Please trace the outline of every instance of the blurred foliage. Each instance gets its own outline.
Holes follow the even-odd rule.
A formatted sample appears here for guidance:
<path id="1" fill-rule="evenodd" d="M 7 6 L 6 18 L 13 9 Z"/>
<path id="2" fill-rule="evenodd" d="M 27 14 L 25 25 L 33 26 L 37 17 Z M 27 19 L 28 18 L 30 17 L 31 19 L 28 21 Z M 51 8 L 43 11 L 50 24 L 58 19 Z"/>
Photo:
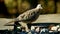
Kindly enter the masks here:
<path id="1" fill-rule="evenodd" d="M 19 7 L 20 2 L 18 5 L 18 11 L 19 9 L 18 13 L 20 13 L 20 14 L 24 12 L 30 8 L 30 6 L 29 2 L 26 1 L 22 2 L 20 6 Z"/>
<path id="2" fill-rule="evenodd" d="M 13 0 L 5 0 L 5 2 L 6 6 L 12 9 L 13 8 L 16 6 L 16 2 Z"/>
<path id="3" fill-rule="evenodd" d="M 58 0 L 57 5 L 57 13 L 59 13 L 60 15 L 60 2 Z"/>

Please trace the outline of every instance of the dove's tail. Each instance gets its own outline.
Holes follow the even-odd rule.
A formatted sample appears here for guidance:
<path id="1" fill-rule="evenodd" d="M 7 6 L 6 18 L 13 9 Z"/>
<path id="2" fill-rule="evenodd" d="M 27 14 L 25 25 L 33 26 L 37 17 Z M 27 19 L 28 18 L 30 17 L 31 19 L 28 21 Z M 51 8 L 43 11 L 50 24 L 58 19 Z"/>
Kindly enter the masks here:
<path id="1" fill-rule="evenodd" d="M 15 19 L 11 19 L 13 20 L 7 23 L 19 22 L 21 21 L 17 18 L 13 18 Z"/>
<path id="2" fill-rule="evenodd" d="M 16 21 L 13 20 L 7 23 L 12 23 Z"/>

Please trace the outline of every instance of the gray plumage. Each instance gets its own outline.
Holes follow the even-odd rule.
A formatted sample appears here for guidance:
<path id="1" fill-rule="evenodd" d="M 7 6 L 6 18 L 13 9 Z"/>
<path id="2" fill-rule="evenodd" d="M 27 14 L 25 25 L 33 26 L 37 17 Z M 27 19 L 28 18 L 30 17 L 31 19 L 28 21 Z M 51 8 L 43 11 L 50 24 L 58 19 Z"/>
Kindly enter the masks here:
<path id="1" fill-rule="evenodd" d="M 36 18 L 36 16 L 39 12 L 39 10 L 43 9 L 41 5 L 42 4 L 38 4 L 36 8 L 29 10 L 20 15 L 15 19 L 13 19 L 15 20 L 11 22 L 18 21 L 25 21 L 32 20 L 35 16 Z"/>

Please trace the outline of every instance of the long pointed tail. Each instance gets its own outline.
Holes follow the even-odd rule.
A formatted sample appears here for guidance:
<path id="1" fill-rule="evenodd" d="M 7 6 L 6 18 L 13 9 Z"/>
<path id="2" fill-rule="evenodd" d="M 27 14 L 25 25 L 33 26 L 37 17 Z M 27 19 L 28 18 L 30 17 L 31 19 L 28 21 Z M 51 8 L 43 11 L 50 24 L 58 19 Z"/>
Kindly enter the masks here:
<path id="1" fill-rule="evenodd" d="M 16 21 L 14 20 L 13 20 L 7 23 L 12 23 Z"/>
<path id="2" fill-rule="evenodd" d="M 20 21 L 16 18 L 15 18 L 11 21 L 7 23 L 12 23 L 18 21 Z"/>
<path id="3" fill-rule="evenodd" d="M 13 20 L 9 22 L 5 24 L 4 23 L 4 27 L 6 25 L 10 25 L 12 22 L 12 24 L 16 21 Z"/>

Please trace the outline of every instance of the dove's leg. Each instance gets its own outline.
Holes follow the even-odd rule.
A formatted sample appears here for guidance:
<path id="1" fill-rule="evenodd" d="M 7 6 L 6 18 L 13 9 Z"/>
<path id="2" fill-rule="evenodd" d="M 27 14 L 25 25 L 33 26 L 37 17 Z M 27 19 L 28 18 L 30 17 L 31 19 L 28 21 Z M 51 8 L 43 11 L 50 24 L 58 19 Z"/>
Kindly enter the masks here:
<path id="1" fill-rule="evenodd" d="M 21 26 L 25 27 L 27 32 L 29 31 L 27 24 L 27 23 L 22 22 L 18 22 L 22 25 Z"/>

